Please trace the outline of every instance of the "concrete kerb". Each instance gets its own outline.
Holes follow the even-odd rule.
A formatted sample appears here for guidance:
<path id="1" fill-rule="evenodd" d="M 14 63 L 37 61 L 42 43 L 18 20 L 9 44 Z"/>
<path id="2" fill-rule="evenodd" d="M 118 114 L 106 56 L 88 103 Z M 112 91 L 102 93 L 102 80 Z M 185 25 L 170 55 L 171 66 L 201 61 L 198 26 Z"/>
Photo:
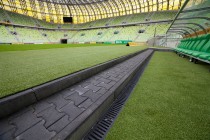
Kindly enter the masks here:
<path id="1" fill-rule="evenodd" d="M 37 102 L 34 92 L 32 89 L 28 89 L 28 90 L 21 92 L 17 94 L 11 95 L 13 96 L 9 96 L 0 100 L 0 118 L 2 118 L 19 110 L 20 109 L 21 109 L 28 106 L 29 105 L 34 103 Z"/>
<path id="2" fill-rule="evenodd" d="M 152 55 L 154 52 L 154 50 L 149 56 L 145 58 L 139 66 L 137 66 L 133 72 L 129 73 L 127 77 L 125 77 L 124 81 L 120 83 L 122 84 L 119 86 L 120 87 L 116 89 L 118 90 L 110 89 L 114 91 L 115 99 L 117 98 L 122 90 L 128 83 L 133 77 L 136 73 L 138 70 L 139 69 L 143 66 Z"/>
<path id="3" fill-rule="evenodd" d="M 73 139 L 71 140 L 81 139 L 86 135 L 91 128 L 106 112 L 112 104 L 114 100 L 118 97 L 123 88 L 127 85 L 139 69 L 140 68 L 149 60 L 153 53 L 153 51 L 149 56 L 144 59 L 138 66 L 133 69 L 135 70 L 131 72 L 127 74 L 127 75 L 125 78 L 121 79 L 120 84 L 115 85 L 113 88 L 108 91 L 109 93 L 110 94 L 106 94 L 99 99 L 96 104 L 94 104 L 90 107 L 93 109 L 89 110 L 87 110 L 83 113 L 85 114 L 89 113 L 89 114 L 88 118 L 77 118 L 75 122 L 77 122 L 77 126 L 74 126 L 73 129 L 71 124 L 68 126 L 71 127 L 71 131 L 69 131 L 69 135 L 66 133 L 66 137 L 62 137 L 62 139 Z M 81 124 L 79 125 L 78 126 L 78 121 Z M 66 132 L 69 130 L 64 130 L 64 132 Z M 61 135 L 64 136 L 64 134 Z M 90 113 L 91 111 L 91 115 Z M 66 129 L 68 129 L 67 127 Z M 93 111 L 94 110 L 96 111 Z"/>
<path id="4" fill-rule="evenodd" d="M 124 56 L 114 59 L 98 65 L 82 70 L 66 76 L 57 79 L 43 84 L 17 93 L 7 97 L 0 99 L 0 118 L 6 117 L 7 116 L 18 111 L 23 108 L 35 103 L 42 99 L 47 97 L 55 93 L 73 85 L 94 75 L 102 71 L 122 62 L 139 54 L 149 49 L 145 49 L 138 52 Z"/>
<path id="5" fill-rule="evenodd" d="M 131 93 L 127 93 L 127 90 L 126 93 L 125 92 L 125 90 L 132 88 L 130 87 L 131 85 L 134 86 L 135 87 L 138 82 L 137 80 L 135 86 L 133 82 L 133 81 L 135 78 L 139 79 L 141 79 L 136 77 L 141 77 L 141 75 L 142 75 L 150 60 L 154 52 L 153 50 L 153 53 L 144 60 L 142 64 L 140 64 L 140 65 L 137 69 L 137 70 L 133 76 L 130 77 L 132 77 L 126 85 L 123 84 L 121 87 L 124 87 L 118 92 L 120 92 L 117 98 L 114 99 L 114 100 L 111 106 L 114 106 L 112 105 L 116 103 L 114 102 L 118 102 L 120 100 L 115 100 L 119 97 L 123 96 L 123 94 L 131 94 Z M 83 138 L 85 140 L 89 138 L 89 134 L 90 135 L 94 133 L 95 134 L 93 131 L 95 131 L 95 127 L 97 129 L 99 125 L 97 124 L 105 121 L 103 120 L 107 118 L 106 114 L 107 115 L 109 116 L 110 110 L 109 112 L 110 108 L 110 106 L 107 111 L 105 113 L 103 112 L 104 114 L 92 127 L 88 132 Z M 112 121 L 112 123 L 109 121 L 110 122 L 106 124 L 109 126 L 106 126 L 110 128 L 106 129 L 105 127 L 101 134 L 98 133 L 100 135 L 101 139 L 104 139 L 107 133 L 110 129 L 111 128 L 110 126 L 111 124 L 112 126 L 117 117 L 116 116 L 115 120 L 113 116 L 117 115 L 118 116 L 122 110 L 122 107 L 121 110 L 117 113 L 119 114 L 115 114 L 118 112 L 114 111 L 114 115 L 113 113 L 112 115 L 113 111 L 111 107 L 112 112 L 111 110 L 111 112 L 112 116 L 110 116 Z M 128 99 L 130 95 L 129 95 L 126 101 L 125 101 L 126 103 Z M 129 87 L 126 86 L 130 85 Z M 119 103 L 122 104 L 122 102 Z M 105 115 L 106 117 L 103 116 Z M 101 132 L 100 129 L 99 131 Z M 132 92 L 132 90 L 130 91 Z M 116 95 L 114 96 L 116 97 Z M 116 108 L 115 110 L 117 110 Z M 96 134 L 97 132 L 98 132 L 97 130 Z"/>
<path id="6" fill-rule="evenodd" d="M 167 52 L 171 52 L 174 51 L 170 48 L 160 48 L 150 47 L 147 49 L 151 49 L 155 51 Z"/>

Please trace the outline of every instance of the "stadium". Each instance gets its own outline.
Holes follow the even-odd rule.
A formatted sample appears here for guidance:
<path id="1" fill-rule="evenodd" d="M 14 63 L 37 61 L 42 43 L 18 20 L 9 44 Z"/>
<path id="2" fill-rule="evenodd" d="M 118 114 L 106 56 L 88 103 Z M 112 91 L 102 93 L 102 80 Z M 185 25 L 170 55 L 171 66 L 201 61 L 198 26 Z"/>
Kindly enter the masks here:
<path id="1" fill-rule="evenodd" d="M 100 140 L 104 139 L 109 140 L 154 140 L 159 139 L 174 140 L 178 139 L 191 140 L 205 140 L 210 139 L 210 9 L 210 0 L 0 0 L 0 140 Z"/>

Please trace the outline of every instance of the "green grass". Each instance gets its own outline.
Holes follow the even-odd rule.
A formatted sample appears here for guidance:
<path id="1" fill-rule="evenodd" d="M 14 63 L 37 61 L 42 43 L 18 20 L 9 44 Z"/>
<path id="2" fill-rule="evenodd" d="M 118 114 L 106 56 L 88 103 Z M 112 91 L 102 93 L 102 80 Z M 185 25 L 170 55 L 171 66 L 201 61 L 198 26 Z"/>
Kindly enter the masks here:
<path id="1" fill-rule="evenodd" d="M 203 64 L 197 64 L 191 63 L 186 59 L 179 57 L 174 53 L 156 52 L 145 71 L 126 104 L 110 131 L 107 136 L 106 140 L 162 140 L 166 139 L 169 140 L 182 139 L 187 140 L 210 139 L 210 74 L 208 70 L 210 69 L 209 65 Z"/>
<path id="2" fill-rule="evenodd" d="M 86 47 L 77 47 L 59 48 L 38 50 L 18 51 L 14 51 L 0 52 L 0 94 L 0 98 L 28 88 L 32 87 L 68 74 L 75 72 L 112 59 L 144 49 L 146 47 L 130 47 L 122 46 L 116 45 L 118 46 L 104 46 L 96 47 L 98 46 Z"/>
<path id="3" fill-rule="evenodd" d="M 32 50 L 50 49 L 58 48 L 62 48 L 77 47 L 83 47 L 98 46 L 117 46 L 120 44 L 23 44 L 25 45 L 21 44 L 13 44 L 11 45 L 0 45 L 0 52 L 5 51 L 17 51 Z"/>

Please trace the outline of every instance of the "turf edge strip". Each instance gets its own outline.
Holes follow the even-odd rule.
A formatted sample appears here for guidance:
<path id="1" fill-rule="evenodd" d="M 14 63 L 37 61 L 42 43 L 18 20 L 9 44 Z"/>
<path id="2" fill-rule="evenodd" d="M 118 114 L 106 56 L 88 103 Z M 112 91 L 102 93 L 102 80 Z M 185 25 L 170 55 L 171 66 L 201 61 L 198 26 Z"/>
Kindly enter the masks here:
<path id="1" fill-rule="evenodd" d="M 45 98 L 55 93 L 75 84 L 96 74 L 102 71 L 122 62 L 139 54 L 149 49 L 145 49 L 125 56 L 120 57 L 92 67 L 82 70 L 66 76 L 57 79 L 43 84 L 35 87 L 30 88 L 12 95 L 0 99 L 0 118 L 6 117 L 7 116 L 20 110 L 21 109 L 37 102 L 44 98 Z"/>
<path id="2" fill-rule="evenodd" d="M 101 140 L 105 139 L 106 135 L 109 131 L 112 126 L 120 113 L 124 105 L 127 101 L 132 92 L 139 80 L 144 71 L 148 64 L 154 52 L 153 52 L 142 64 L 137 70 L 137 72 L 133 75 L 131 80 L 128 83 L 122 90 L 119 94 L 119 95 L 108 110 L 105 114 L 91 129 L 88 133 L 83 139 L 86 140 L 95 140 L 93 139 Z"/>

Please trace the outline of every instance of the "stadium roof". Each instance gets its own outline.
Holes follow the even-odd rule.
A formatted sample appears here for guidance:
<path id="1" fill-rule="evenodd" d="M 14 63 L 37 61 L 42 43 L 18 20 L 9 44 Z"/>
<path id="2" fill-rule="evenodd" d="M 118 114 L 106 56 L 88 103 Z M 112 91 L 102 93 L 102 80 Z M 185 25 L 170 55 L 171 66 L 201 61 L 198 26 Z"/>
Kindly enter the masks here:
<path id="1" fill-rule="evenodd" d="M 101 2 L 108 1 L 106 0 L 37 0 L 39 1 L 52 3 L 57 4 L 72 5 L 78 5 L 87 4 L 91 4 Z"/>
<path id="2" fill-rule="evenodd" d="M 200 34 L 207 34 L 210 29 L 210 0 L 204 0 L 200 1 L 192 0 L 186 0 L 182 7 L 175 18 L 168 31 L 166 32 L 171 33 L 177 33 L 183 35 L 181 36 L 189 37 L 193 35 L 194 36 L 198 36 L 200 32 Z M 197 32 L 200 31 L 199 33 Z"/>
<path id="3" fill-rule="evenodd" d="M 75 24 L 87 22 L 105 18 L 127 15 L 139 13 L 156 11 L 171 10 L 179 10 L 185 0 L 0 0 L 0 7 L 7 10 L 34 17 L 35 18 L 42 19 L 48 21 L 48 22 L 61 23 L 63 22 L 63 16 L 72 16 Z"/>

